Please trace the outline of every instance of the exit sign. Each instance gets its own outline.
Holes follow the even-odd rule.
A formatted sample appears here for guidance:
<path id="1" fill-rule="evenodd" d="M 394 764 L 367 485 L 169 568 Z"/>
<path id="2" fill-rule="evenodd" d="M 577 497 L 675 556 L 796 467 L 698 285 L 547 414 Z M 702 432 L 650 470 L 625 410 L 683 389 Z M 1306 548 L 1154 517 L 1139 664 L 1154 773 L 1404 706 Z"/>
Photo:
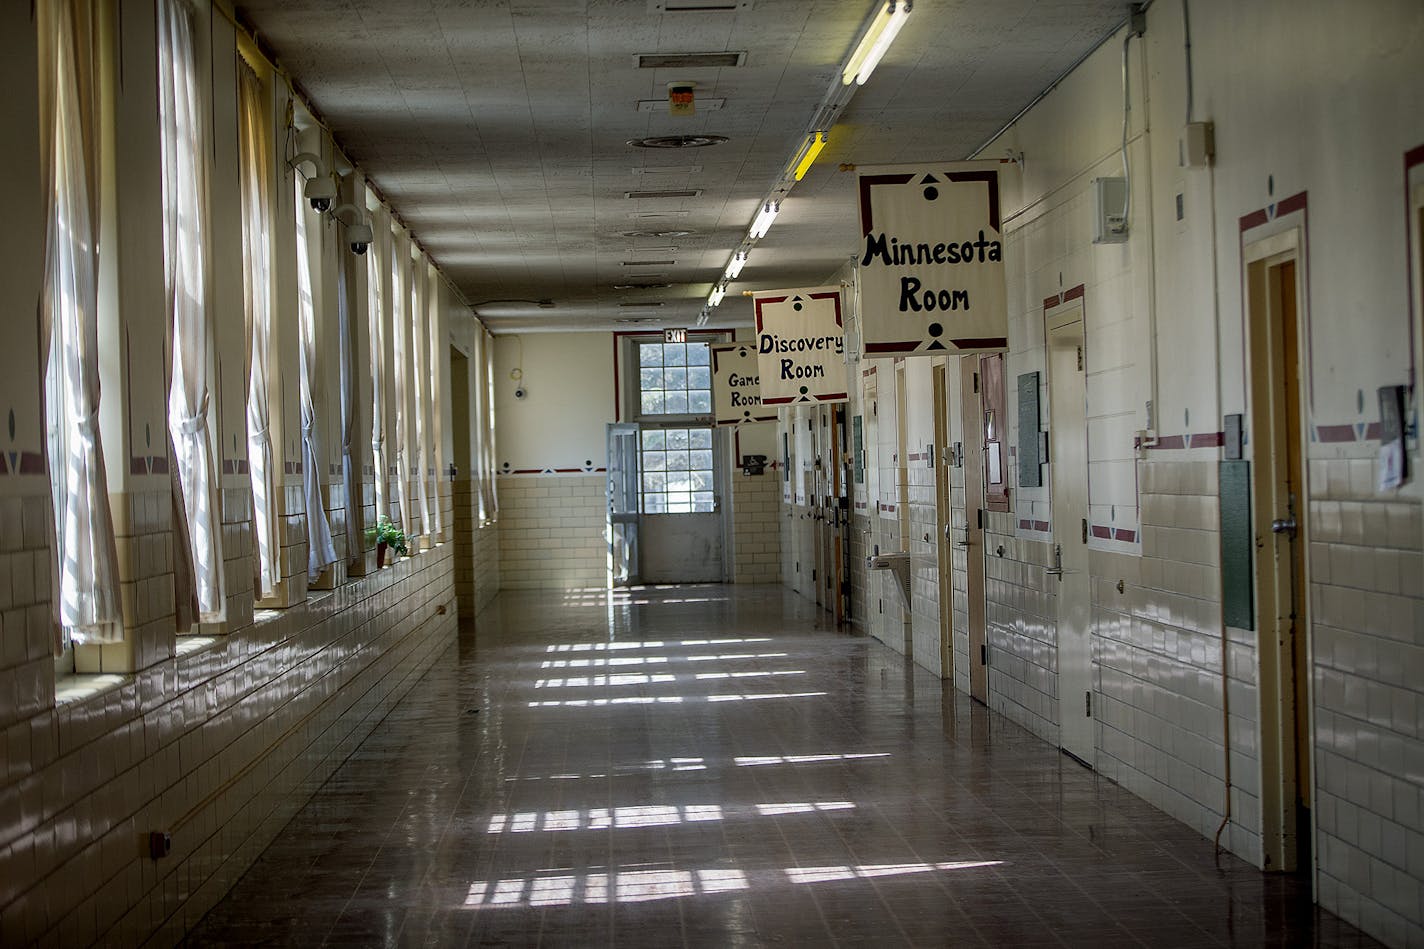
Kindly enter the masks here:
<path id="1" fill-rule="evenodd" d="M 687 330 L 684 328 L 676 329 L 665 329 L 665 343 L 685 343 L 687 340 Z"/>

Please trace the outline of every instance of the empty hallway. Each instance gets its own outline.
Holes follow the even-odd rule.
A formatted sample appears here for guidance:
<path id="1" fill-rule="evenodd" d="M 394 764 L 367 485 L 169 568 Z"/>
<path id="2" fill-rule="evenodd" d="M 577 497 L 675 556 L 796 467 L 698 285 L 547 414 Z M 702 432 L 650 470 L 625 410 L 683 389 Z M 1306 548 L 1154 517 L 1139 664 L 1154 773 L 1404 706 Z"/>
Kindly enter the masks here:
<path id="1" fill-rule="evenodd" d="M 189 936 L 192 945 L 925 946 L 1368 946 L 1377 944 L 1310 902 L 1308 888 L 1292 876 L 1266 876 L 1226 853 L 1214 862 L 1211 842 L 867 637 L 838 633 L 808 601 L 775 587 L 713 586 L 502 594 L 451 645 Z"/>

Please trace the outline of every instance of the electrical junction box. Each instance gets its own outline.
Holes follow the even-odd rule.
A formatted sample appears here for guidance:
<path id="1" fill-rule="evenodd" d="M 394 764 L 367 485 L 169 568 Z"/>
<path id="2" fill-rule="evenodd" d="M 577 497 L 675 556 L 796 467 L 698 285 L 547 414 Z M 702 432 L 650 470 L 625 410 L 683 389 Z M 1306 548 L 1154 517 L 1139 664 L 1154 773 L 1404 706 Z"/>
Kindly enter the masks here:
<path id="1" fill-rule="evenodd" d="M 1214 125 L 1210 122 L 1193 122 L 1185 125 L 1180 145 L 1180 162 L 1184 167 L 1201 168 L 1211 165 L 1214 155 Z"/>
<path id="2" fill-rule="evenodd" d="M 1128 231 L 1126 216 L 1127 181 L 1122 176 L 1092 179 L 1095 203 L 1094 244 L 1121 243 L 1127 241 Z"/>

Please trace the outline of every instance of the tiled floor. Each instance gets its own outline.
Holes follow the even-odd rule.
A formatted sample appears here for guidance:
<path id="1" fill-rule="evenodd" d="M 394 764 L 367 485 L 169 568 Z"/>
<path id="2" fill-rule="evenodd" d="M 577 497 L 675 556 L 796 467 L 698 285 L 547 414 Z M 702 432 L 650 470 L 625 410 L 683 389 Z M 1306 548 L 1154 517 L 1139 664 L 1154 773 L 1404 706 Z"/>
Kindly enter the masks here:
<path id="1" fill-rule="evenodd" d="M 1264 876 L 1228 856 L 1215 864 L 1210 843 L 869 640 L 832 631 L 816 608 L 781 589 L 714 586 L 605 594 L 503 594 L 326 785 L 191 937 L 193 944 L 593 946 L 1374 946 L 1331 915 L 1316 911 L 1296 880 Z"/>

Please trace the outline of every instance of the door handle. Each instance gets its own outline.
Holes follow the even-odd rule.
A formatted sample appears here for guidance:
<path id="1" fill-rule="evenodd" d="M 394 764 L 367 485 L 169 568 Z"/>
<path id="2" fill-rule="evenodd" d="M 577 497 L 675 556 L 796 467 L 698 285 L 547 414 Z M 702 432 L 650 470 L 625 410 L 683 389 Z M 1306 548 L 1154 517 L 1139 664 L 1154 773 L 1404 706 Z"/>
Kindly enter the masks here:
<path id="1" fill-rule="evenodd" d="M 1064 570 L 1062 564 L 1061 549 L 1061 545 L 1055 545 L 1054 550 L 1054 566 L 1046 569 L 1044 574 L 1051 576 L 1062 577 Z"/>
<path id="2" fill-rule="evenodd" d="M 1271 529 L 1274 534 L 1286 534 L 1293 540 L 1297 533 L 1297 522 L 1293 516 L 1287 518 L 1272 520 Z"/>

